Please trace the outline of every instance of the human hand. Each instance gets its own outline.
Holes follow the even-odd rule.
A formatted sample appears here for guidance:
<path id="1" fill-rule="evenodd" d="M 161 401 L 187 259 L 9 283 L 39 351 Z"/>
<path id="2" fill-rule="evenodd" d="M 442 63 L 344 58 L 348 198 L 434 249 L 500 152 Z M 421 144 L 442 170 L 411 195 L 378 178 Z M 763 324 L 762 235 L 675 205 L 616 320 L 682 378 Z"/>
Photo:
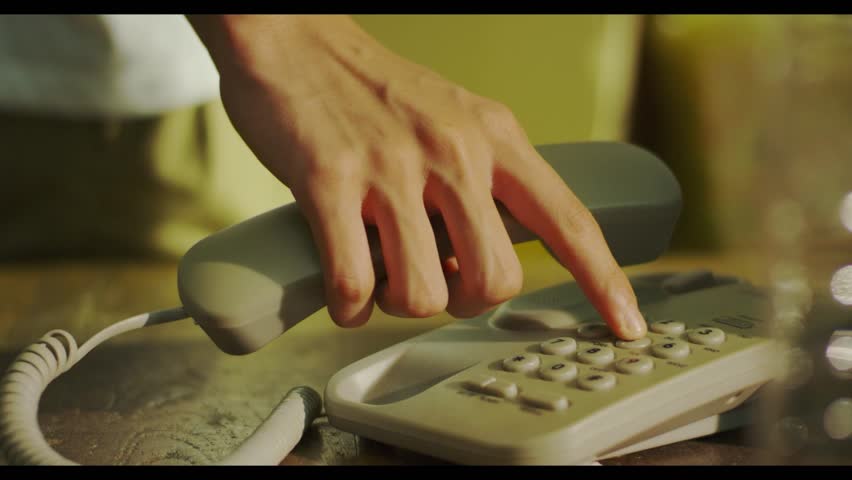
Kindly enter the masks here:
<path id="1" fill-rule="evenodd" d="M 308 221 L 321 256 L 330 316 L 341 326 L 356 326 L 368 321 L 374 302 L 389 315 L 425 318 L 445 310 L 457 317 L 475 316 L 520 293 L 524 273 L 497 210 L 495 199 L 504 205 L 518 221 L 541 238 L 573 276 L 619 338 L 634 339 L 645 335 L 646 326 L 627 278 L 614 259 L 593 216 L 535 150 L 513 114 L 505 105 L 472 93 L 429 70 L 389 51 L 346 16 L 189 17 L 220 71 L 222 100 L 232 123 L 262 163 L 289 188 Z M 387 279 L 376 285 L 364 223 L 378 228 Z M 440 258 L 429 218 L 440 214 L 448 231 L 456 257 Z"/>

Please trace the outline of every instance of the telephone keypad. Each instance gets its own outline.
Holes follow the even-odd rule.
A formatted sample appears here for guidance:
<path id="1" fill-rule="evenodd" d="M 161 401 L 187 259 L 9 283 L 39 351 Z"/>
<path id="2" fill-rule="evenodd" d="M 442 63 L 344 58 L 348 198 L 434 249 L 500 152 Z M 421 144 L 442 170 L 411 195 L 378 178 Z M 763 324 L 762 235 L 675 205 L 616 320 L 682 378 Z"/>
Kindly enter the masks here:
<path id="1" fill-rule="evenodd" d="M 581 326 L 571 334 L 533 343 L 525 349 L 520 348 L 514 355 L 502 359 L 499 369 L 504 372 L 493 377 L 467 381 L 466 385 L 477 392 L 517 401 L 526 406 L 556 412 L 567 409 L 573 402 L 571 391 L 595 395 L 618 389 L 620 383 L 630 384 L 629 377 L 653 376 L 658 367 L 675 365 L 679 368 L 689 367 L 688 360 L 696 344 L 708 347 L 722 345 L 726 339 L 724 331 L 718 328 L 704 327 L 687 329 L 684 322 L 667 320 L 650 323 L 648 336 L 632 341 L 615 339 L 606 324 L 594 323 Z"/>

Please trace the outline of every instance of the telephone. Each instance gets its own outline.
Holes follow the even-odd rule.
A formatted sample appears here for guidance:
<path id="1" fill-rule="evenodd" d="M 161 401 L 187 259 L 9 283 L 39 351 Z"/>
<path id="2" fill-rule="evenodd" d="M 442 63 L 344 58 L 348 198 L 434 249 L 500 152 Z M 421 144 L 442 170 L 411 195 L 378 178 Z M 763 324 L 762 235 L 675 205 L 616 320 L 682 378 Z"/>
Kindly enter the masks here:
<path id="1" fill-rule="evenodd" d="M 459 463 L 580 464 L 735 427 L 746 421 L 741 405 L 774 374 L 773 346 L 762 321 L 767 298 L 760 290 L 736 278 L 718 276 L 709 271 L 631 277 L 650 329 L 647 337 L 629 343 L 615 340 L 576 285 L 570 282 L 514 298 L 488 314 L 453 323 L 380 351 L 341 370 L 327 383 L 324 405 L 331 424 L 354 433 Z M 41 434 L 36 420 L 38 401 L 47 384 L 105 339 L 132 329 L 191 317 L 223 352 L 236 355 L 253 353 L 325 305 L 320 263 L 307 223 L 293 203 L 274 209 L 201 240 L 185 254 L 178 267 L 178 289 L 182 307 L 134 316 L 107 328 L 79 347 L 68 332 L 54 330 L 23 352 L 8 370 L 2 385 L 0 448 L 12 463 L 73 464 L 53 450 Z M 665 251 L 681 209 L 681 190 L 674 176 L 657 157 L 638 147 L 616 141 L 541 145 L 537 149 L 596 218 L 616 260 L 623 266 L 652 261 Z M 318 393 L 304 386 L 293 389 L 251 437 L 222 464 L 279 463 L 291 450 L 324 404 Z M 502 208 L 501 215 L 513 244 L 536 239 Z M 367 228 L 376 275 L 384 275 L 377 231 Z M 434 230 L 442 256 L 452 252 L 446 230 L 437 222 Z"/>
<path id="2" fill-rule="evenodd" d="M 339 371 L 326 386 L 325 403 L 330 423 L 340 429 L 455 462 L 477 464 L 583 464 L 745 425 L 749 420 L 748 404 L 737 409 L 773 376 L 776 366 L 773 344 L 765 330 L 762 292 L 736 278 L 716 276 L 706 271 L 648 275 L 631 278 L 650 330 L 645 338 L 628 342 L 615 339 L 586 302 L 577 284 L 561 284 L 511 299 L 493 312 L 473 319 L 456 322 L 380 351 Z"/>

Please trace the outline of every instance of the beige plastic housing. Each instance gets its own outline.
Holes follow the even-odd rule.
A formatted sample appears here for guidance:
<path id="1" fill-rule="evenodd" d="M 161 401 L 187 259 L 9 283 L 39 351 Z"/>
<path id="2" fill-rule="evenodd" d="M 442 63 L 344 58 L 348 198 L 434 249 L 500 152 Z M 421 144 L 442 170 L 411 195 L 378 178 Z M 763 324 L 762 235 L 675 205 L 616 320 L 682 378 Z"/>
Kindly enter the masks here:
<path id="1" fill-rule="evenodd" d="M 601 322 L 575 283 L 566 283 L 515 298 L 491 313 L 469 320 L 455 322 L 369 356 L 339 371 L 328 383 L 324 397 L 330 424 L 355 434 L 453 462 L 468 464 L 546 464 L 579 465 L 741 425 L 749 420 L 738 408 L 777 373 L 779 353 L 765 326 L 769 304 L 764 292 L 735 279 L 690 274 L 682 275 L 651 275 L 631 278 L 645 316 L 652 327 L 647 337 L 653 344 L 640 351 L 619 347 L 612 335 L 589 340 L 580 329 L 587 324 Z M 538 356 L 542 365 L 558 362 L 577 367 L 576 378 L 549 381 L 538 370 L 522 373 L 507 370 L 502 361 L 520 356 Z M 516 386 L 509 397 L 469 386 L 469 382 L 485 376 Z M 621 373 L 614 365 L 622 359 L 649 358 L 654 367 L 646 374 Z M 577 349 L 574 353 L 546 354 L 540 344 L 559 337 L 576 339 Z M 579 354 L 592 348 L 611 348 L 615 358 L 607 366 L 584 363 Z M 724 332 L 724 341 L 717 345 L 702 345 L 690 340 L 690 331 L 710 328 Z M 607 391 L 582 389 L 579 378 L 612 374 L 616 385 Z M 655 356 L 652 349 L 679 341 L 691 350 L 684 358 L 668 359 Z M 529 402 L 525 395 L 565 399 L 568 406 L 556 411 Z M 652 326 L 659 321 L 683 322 L 684 332 L 668 334 L 655 333 Z"/>
<path id="2" fill-rule="evenodd" d="M 185 254 L 178 267 L 178 290 L 185 310 L 203 329 L 222 351 L 232 354 L 246 354 L 256 351 L 297 323 L 326 306 L 320 262 L 308 225 L 295 204 L 289 204 L 275 209 L 218 232 L 200 241 Z M 681 192 L 678 182 L 664 163 L 648 151 L 625 143 L 608 142 L 537 145 L 539 152 L 594 215 L 617 261 L 623 266 L 653 260 L 666 250 L 681 209 Z M 536 238 L 502 209 L 503 220 L 513 244 L 529 241 Z M 384 275 L 377 233 L 374 227 L 368 227 L 368 235 L 377 276 Z M 452 249 L 446 230 L 436 218 L 433 229 L 442 255 L 451 255 Z"/>

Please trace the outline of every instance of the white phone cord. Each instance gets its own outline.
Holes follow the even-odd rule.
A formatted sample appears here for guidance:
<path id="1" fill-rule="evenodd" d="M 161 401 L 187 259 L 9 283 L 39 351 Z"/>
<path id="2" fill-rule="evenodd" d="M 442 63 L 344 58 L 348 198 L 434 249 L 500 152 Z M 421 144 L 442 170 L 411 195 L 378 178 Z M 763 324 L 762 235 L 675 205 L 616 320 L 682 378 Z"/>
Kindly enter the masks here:
<path id="1" fill-rule="evenodd" d="M 74 336 L 63 330 L 52 330 L 22 352 L 8 369 L 0 386 L 0 451 L 8 463 L 14 465 L 78 465 L 54 450 L 43 437 L 38 421 L 38 407 L 41 396 L 49 383 L 72 367 L 95 347 L 113 337 L 135 329 L 181 320 L 189 317 L 181 307 L 138 315 L 118 322 L 99 332 L 78 348 Z M 235 451 L 217 464 L 222 465 L 277 465 L 288 455 L 300 440 L 304 432 L 320 414 L 322 407 L 321 397 L 313 388 L 303 386 L 291 389 L 266 420 Z"/>

